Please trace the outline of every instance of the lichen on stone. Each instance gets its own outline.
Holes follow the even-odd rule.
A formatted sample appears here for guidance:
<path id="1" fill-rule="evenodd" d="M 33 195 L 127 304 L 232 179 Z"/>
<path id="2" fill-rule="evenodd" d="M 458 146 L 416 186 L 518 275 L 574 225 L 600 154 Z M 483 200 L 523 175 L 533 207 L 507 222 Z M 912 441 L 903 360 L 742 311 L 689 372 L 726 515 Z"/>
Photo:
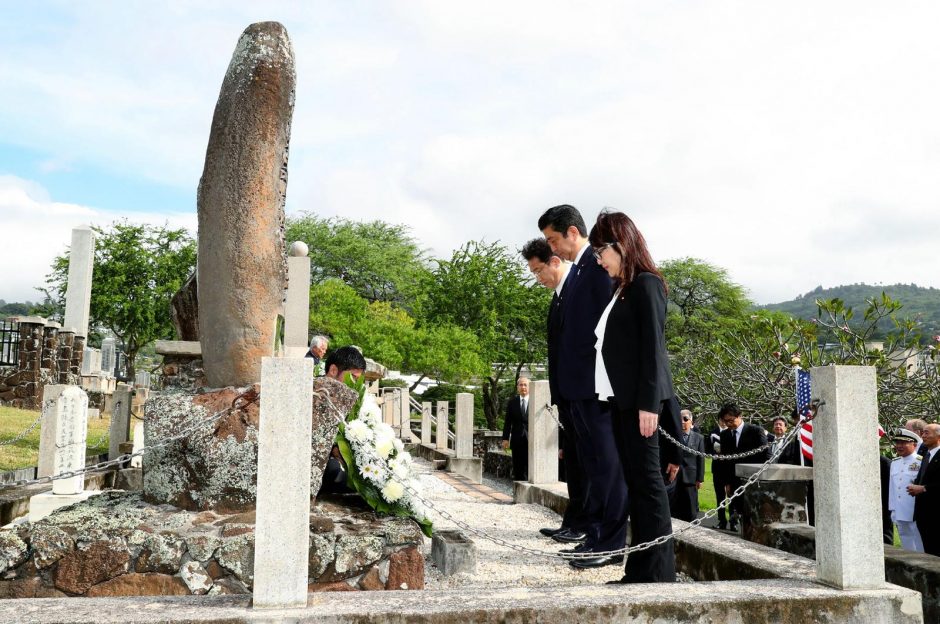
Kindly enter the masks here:
<path id="1" fill-rule="evenodd" d="M 4 530 L 0 532 L 0 574 L 4 573 L 8 570 L 15 568 L 26 561 L 29 549 L 26 543 L 13 530 Z"/>

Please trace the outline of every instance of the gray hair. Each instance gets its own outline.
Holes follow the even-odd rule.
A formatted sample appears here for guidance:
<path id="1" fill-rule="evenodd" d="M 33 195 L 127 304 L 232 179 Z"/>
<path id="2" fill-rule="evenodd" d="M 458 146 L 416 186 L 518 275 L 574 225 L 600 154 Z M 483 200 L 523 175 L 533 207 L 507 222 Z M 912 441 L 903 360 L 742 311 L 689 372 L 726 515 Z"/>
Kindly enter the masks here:
<path id="1" fill-rule="evenodd" d="M 922 419 L 915 419 L 917 418 L 908 420 L 905 424 L 905 428 L 910 430 L 919 435 L 921 435 L 924 431 L 928 425 L 928 423 Z"/>
<path id="2" fill-rule="evenodd" d="M 328 347 L 329 340 L 326 336 L 318 334 L 318 335 L 313 336 L 310 342 L 310 348 L 317 346 L 321 346 L 324 348 Z"/>

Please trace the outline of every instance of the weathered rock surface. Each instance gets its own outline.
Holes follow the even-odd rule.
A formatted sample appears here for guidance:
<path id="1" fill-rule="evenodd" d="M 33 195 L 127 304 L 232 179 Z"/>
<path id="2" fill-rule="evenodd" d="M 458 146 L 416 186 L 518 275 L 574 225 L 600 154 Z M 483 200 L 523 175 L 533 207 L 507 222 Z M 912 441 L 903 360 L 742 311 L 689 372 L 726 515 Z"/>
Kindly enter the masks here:
<path id="1" fill-rule="evenodd" d="M 146 404 L 145 437 L 154 444 L 186 432 L 181 439 L 145 454 L 143 464 L 143 490 L 145 500 L 155 503 L 168 503 L 187 510 L 212 510 L 226 514 L 254 509 L 256 499 L 257 469 L 257 437 L 259 417 L 258 385 L 247 389 L 225 388 L 196 394 L 168 393 L 149 399 Z M 314 383 L 312 418 L 311 492 L 317 492 L 322 482 L 322 476 L 338 427 L 338 418 L 344 419 L 357 400 L 357 393 L 342 383 L 328 378 L 317 378 Z M 213 422 L 210 417 L 221 412 L 221 416 Z M 230 409 L 238 396 L 237 409 Z"/>
<path id="2" fill-rule="evenodd" d="M 0 532 L 0 551 L 7 550 L 6 561 L 11 563 L 0 586 L 0 597 L 39 597 L 73 595 L 108 596 L 249 593 L 252 587 L 254 558 L 254 512 L 223 514 L 182 510 L 166 504 L 154 505 L 142 500 L 140 493 L 112 490 L 56 512 L 40 521 Z M 378 518 L 356 495 L 347 495 L 320 501 L 312 507 L 308 581 L 318 591 L 343 589 L 422 588 L 423 559 L 410 553 L 424 541 L 419 525 L 408 519 L 394 517 Z"/>
<path id="3" fill-rule="evenodd" d="M 223 82 L 212 123 L 203 173 L 198 190 L 198 273 L 199 337 L 209 387 L 243 386 L 260 380 L 261 357 L 273 355 L 277 316 L 281 314 L 286 275 L 283 235 L 289 137 L 295 94 L 295 72 L 292 45 L 284 27 L 275 21 L 251 24 L 240 37 Z"/>
<path id="4" fill-rule="evenodd" d="M 180 289 L 171 299 L 171 319 L 176 332 L 177 340 L 186 341 L 199 341 L 198 304 L 197 281 L 196 273 L 193 273 Z"/>

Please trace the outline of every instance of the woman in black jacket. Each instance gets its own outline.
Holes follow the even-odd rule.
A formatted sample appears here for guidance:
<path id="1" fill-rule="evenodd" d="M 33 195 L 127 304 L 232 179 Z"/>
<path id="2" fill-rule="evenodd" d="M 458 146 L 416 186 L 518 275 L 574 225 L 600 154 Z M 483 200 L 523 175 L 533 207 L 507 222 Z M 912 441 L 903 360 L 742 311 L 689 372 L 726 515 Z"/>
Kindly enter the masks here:
<path id="1" fill-rule="evenodd" d="M 661 419 L 669 419 L 667 430 L 678 429 L 678 417 L 669 406 L 675 406 L 673 383 L 665 348 L 664 329 L 667 303 L 665 282 L 650 256 L 645 240 L 630 218 L 618 212 L 600 214 L 590 234 L 590 241 L 598 262 L 615 281 L 615 292 L 597 327 L 595 385 L 600 400 L 610 402 L 614 423 L 614 434 L 628 487 L 632 537 L 631 544 L 644 543 L 672 532 L 668 499 L 660 464 L 660 438 L 657 428 Z M 628 555 L 622 583 L 675 581 L 674 544 L 670 539 L 666 543 Z M 669 479 L 674 479 L 679 466 L 671 463 L 667 470 Z"/>

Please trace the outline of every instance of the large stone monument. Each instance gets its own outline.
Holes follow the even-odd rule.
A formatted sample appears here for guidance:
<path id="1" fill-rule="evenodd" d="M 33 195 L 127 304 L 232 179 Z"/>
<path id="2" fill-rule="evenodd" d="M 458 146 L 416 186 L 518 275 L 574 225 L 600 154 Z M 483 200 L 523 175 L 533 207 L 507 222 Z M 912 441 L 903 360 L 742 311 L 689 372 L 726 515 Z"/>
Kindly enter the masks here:
<path id="1" fill-rule="evenodd" d="M 214 114 L 202 178 L 198 190 L 198 278 L 199 333 L 206 376 L 210 387 L 245 386 L 260 380 L 261 357 L 273 355 L 277 320 L 281 312 L 286 273 L 283 236 L 288 150 L 295 86 L 294 55 L 285 27 L 275 21 L 249 25 L 240 38 L 227 71 Z"/>

